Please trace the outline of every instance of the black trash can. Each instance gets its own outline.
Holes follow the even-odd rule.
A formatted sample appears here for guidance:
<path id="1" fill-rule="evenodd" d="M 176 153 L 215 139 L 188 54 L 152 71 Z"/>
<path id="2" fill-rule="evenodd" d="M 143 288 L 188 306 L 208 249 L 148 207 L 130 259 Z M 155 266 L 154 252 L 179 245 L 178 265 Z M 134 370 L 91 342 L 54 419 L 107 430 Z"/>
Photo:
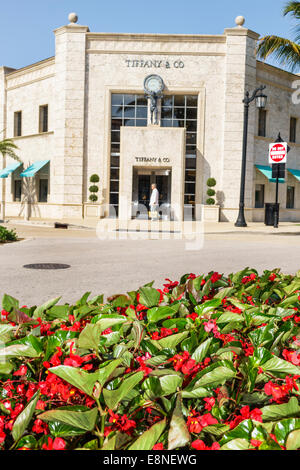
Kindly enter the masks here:
<path id="1" fill-rule="evenodd" d="M 278 203 L 266 203 L 265 206 L 265 225 L 270 226 L 274 226 L 275 218 L 275 214 L 277 210 L 278 216 L 278 220 L 279 218 L 279 210 L 280 204 Z"/>

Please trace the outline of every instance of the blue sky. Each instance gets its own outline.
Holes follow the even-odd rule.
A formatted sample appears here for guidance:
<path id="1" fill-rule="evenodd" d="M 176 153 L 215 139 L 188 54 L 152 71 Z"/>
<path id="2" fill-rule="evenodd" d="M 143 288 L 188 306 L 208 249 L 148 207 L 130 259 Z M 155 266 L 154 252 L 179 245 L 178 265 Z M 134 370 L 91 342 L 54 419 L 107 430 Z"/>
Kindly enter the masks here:
<path id="1" fill-rule="evenodd" d="M 262 35 L 271 33 L 287 37 L 292 35 L 292 21 L 287 18 L 282 17 L 281 10 L 285 0 L 135 0 L 0 0 L 1 7 L 0 26 L 0 65 L 4 65 L 18 68 L 54 55 L 54 40 L 53 29 L 68 23 L 67 16 L 71 11 L 75 11 L 79 16 L 79 24 L 88 25 L 91 31 L 98 32 L 120 32 L 222 34 L 224 28 L 234 26 L 234 18 L 240 14 L 246 17 L 246 26 Z"/>

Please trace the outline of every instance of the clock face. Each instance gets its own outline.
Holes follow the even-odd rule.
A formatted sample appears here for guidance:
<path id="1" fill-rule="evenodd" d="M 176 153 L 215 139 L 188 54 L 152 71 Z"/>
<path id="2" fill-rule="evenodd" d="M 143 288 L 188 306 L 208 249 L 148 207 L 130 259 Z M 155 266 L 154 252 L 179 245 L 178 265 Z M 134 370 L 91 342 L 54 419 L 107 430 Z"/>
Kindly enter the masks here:
<path id="1" fill-rule="evenodd" d="M 144 87 L 146 91 L 146 92 L 153 93 L 157 93 L 161 92 L 164 88 L 164 84 L 162 78 L 157 75 L 151 75 L 145 78 Z"/>

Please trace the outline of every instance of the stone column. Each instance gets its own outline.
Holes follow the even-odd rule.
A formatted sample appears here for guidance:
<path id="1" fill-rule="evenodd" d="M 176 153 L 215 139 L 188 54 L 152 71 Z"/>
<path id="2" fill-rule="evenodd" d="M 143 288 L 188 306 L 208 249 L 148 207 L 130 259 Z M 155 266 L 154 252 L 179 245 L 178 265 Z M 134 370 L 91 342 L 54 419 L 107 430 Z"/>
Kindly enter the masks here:
<path id="1" fill-rule="evenodd" d="M 70 24 L 55 30 L 56 47 L 55 64 L 55 143 L 54 154 L 51 160 L 51 203 L 62 204 L 59 217 L 81 218 L 83 213 L 83 178 L 85 103 L 86 44 L 86 34 L 90 28 L 76 24 L 77 17 L 69 15 Z"/>
<path id="2" fill-rule="evenodd" d="M 7 112 L 6 103 L 6 74 L 13 71 L 14 69 L 2 66 L 0 68 L 0 140 L 4 140 L 7 136 L 6 123 L 6 116 Z M 0 192 L 1 204 L 0 219 L 3 220 L 5 219 L 5 205 L 7 185 L 6 184 L 7 179 L 3 178 L 0 178 Z M 6 168 L 7 163 L 7 158 L 0 153 L 0 169 Z"/>
<path id="3" fill-rule="evenodd" d="M 246 90 L 252 93 L 257 86 L 256 81 L 256 65 L 255 50 L 258 34 L 243 27 L 244 17 L 238 17 L 236 21 L 237 27 L 230 29 L 225 29 L 224 33 L 227 41 L 225 77 L 225 94 L 224 127 L 223 166 L 223 179 L 222 183 L 225 199 L 221 220 L 228 220 L 235 221 L 238 213 L 240 189 L 243 139 L 244 106 L 243 101 Z M 255 101 L 250 104 L 248 134 L 247 161 L 245 199 L 245 214 L 246 220 L 251 221 L 252 214 L 246 210 L 253 207 L 253 190 L 254 154 Z"/>

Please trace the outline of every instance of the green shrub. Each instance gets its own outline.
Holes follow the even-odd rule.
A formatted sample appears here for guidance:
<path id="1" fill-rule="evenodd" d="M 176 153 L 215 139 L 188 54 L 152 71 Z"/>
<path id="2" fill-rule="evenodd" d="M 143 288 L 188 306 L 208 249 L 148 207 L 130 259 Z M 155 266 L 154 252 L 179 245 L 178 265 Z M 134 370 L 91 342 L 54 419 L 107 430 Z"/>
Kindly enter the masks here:
<path id="1" fill-rule="evenodd" d="M 211 189 L 208 189 L 207 191 L 207 195 L 211 197 L 215 195 L 216 194 L 215 190 Z"/>
<path id="2" fill-rule="evenodd" d="M 17 241 L 18 238 L 16 233 L 15 230 L 10 230 L 2 226 L 0 226 L 0 243 L 4 243 L 10 241 Z"/>
<path id="3" fill-rule="evenodd" d="M 92 194 L 89 196 L 89 200 L 93 202 L 96 202 L 98 200 L 98 196 L 96 194 Z"/>
<path id="4" fill-rule="evenodd" d="M 99 190 L 98 186 L 94 185 L 93 185 L 89 187 L 89 191 L 92 193 L 97 193 Z"/>
<path id="5" fill-rule="evenodd" d="M 215 179 L 213 178 L 208 178 L 207 182 L 207 186 L 209 187 L 213 187 L 217 185 L 215 184 L 217 184 Z"/>
<path id="6" fill-rule="evenodd" d="M 206 204 L 209 205 L 214 205 L 215 204 L 215 200 L 213 198 L 209 198 L 206 200 Z"/>
<path id="7" fill-rule="evenodd" d="M 99 176 L 97 174 L 93 174 L 92 176 L 91 174 L 90 181 L 92 183 L 98 183 L 100 180 Z"/>

